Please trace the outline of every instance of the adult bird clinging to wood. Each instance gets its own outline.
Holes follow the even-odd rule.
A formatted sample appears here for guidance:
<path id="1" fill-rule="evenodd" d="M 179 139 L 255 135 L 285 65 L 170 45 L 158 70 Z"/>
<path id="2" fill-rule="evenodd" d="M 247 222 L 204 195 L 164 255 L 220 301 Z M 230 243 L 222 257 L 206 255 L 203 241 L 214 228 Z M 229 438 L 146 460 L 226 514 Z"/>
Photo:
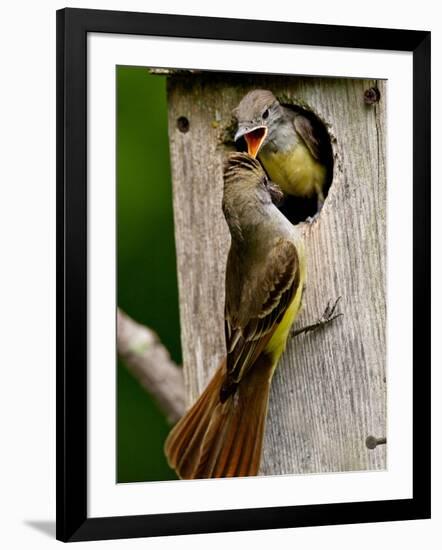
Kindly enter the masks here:
<path id="1" fill-rule="evenodd" d="M 231 235 L 231 244 L 227 261 L 225 287 L 225 325 L 226 357 L 197 401 L 172 430 L 165 443 L 165 451 L 170 465 L 182 479 L 257 475 L 259 469 L 270 385 L 272 377 L 287 340 L 292 324 L 300 309 L 305 276 L 305 259 L 299 229 L 288 221 L 272 202 L 282 194 L 268 179 L 260 163 L 246 153 L 232 153 L 225 164 L 223 210 Z"/>
<path id="2" fill-rule="evenodd" d="M 258 157 L 271 180 L 277 184 L 285 194 L 297 197 L 310 198 L 316 195 L 317 199 L 317 208 L 319 212 L 324 200 L 324 189 L 327 179 L 327 172 L 322 153 L 322 143 L 317 131 L 310 120 L 304 115 L 280 104 L 271 91 L 255 89 L 245 95 L 234 112 L 238 122 L 238 129 L 235 136 L 235 142 L 244 137 L 248 152 L 253 157 Z"/>

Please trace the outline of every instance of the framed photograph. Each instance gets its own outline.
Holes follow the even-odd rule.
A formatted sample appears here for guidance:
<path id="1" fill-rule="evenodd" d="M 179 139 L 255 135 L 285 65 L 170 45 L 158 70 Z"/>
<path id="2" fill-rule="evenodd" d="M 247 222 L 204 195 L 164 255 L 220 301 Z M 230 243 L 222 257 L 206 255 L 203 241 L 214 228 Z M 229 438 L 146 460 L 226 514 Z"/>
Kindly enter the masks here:
<path id="1" fill-rule="evenodd" d="M 430 32 L 74 9 L 57 11 L 57 539 L 74 541 L 430 518 Z"/>

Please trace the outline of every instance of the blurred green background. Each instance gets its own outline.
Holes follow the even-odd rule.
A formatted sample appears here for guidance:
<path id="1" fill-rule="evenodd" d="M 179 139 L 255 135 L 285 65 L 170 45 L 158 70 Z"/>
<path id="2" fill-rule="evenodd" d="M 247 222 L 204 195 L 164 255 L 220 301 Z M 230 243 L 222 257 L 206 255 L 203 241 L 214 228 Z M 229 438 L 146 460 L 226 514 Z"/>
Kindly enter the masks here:
<path id="1" fill-rule="evenodd" d="M 171 185 L 167 127 L 166 77 L 150 75 L 146 67 L 117 67 L 117 193 L 118 305 L 131 317 L 155 330 L 175 361 L 181 365 L 179 317 Z M 117 378 L 117 482 L 129 482 L 176 479 L 176 475 L 168 466 L 163 453 L 163 444 L 170 428 L 161 411 L 119 360 Z"/>

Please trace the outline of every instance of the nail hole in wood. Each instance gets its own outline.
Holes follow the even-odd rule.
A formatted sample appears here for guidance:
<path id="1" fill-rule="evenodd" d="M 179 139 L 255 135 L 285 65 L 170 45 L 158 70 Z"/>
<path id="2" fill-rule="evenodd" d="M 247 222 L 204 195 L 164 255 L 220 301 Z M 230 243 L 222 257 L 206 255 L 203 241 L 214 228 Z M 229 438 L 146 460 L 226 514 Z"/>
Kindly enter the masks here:
<path id="1" fill-rule="evenodd" d="M 182 116 L 177 119 L 177 126 L 180 132 L 185 133 L 186 133 L 189 131 L 190 125 L 189 120 L 184 116 Z"/>

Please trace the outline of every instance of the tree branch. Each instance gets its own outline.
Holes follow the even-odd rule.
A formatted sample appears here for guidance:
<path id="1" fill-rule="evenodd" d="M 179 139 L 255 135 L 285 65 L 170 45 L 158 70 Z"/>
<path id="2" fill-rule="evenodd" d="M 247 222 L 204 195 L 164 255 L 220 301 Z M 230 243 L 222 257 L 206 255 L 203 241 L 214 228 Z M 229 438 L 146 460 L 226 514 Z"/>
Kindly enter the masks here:
<path id="1" fill-rule="evenodd" d="M 117 348 L 119 356 L 124 362 L 129 370 L 139 382 L 155 399 L 166 415 L 169 422 L 173 423 L 181 417 L 185 410 L 185 396 L 183 374 L 181 369 L 172 360 L 169 353 L 152 330 L 134 321 L 118 308 L 117 313 Z"/>

